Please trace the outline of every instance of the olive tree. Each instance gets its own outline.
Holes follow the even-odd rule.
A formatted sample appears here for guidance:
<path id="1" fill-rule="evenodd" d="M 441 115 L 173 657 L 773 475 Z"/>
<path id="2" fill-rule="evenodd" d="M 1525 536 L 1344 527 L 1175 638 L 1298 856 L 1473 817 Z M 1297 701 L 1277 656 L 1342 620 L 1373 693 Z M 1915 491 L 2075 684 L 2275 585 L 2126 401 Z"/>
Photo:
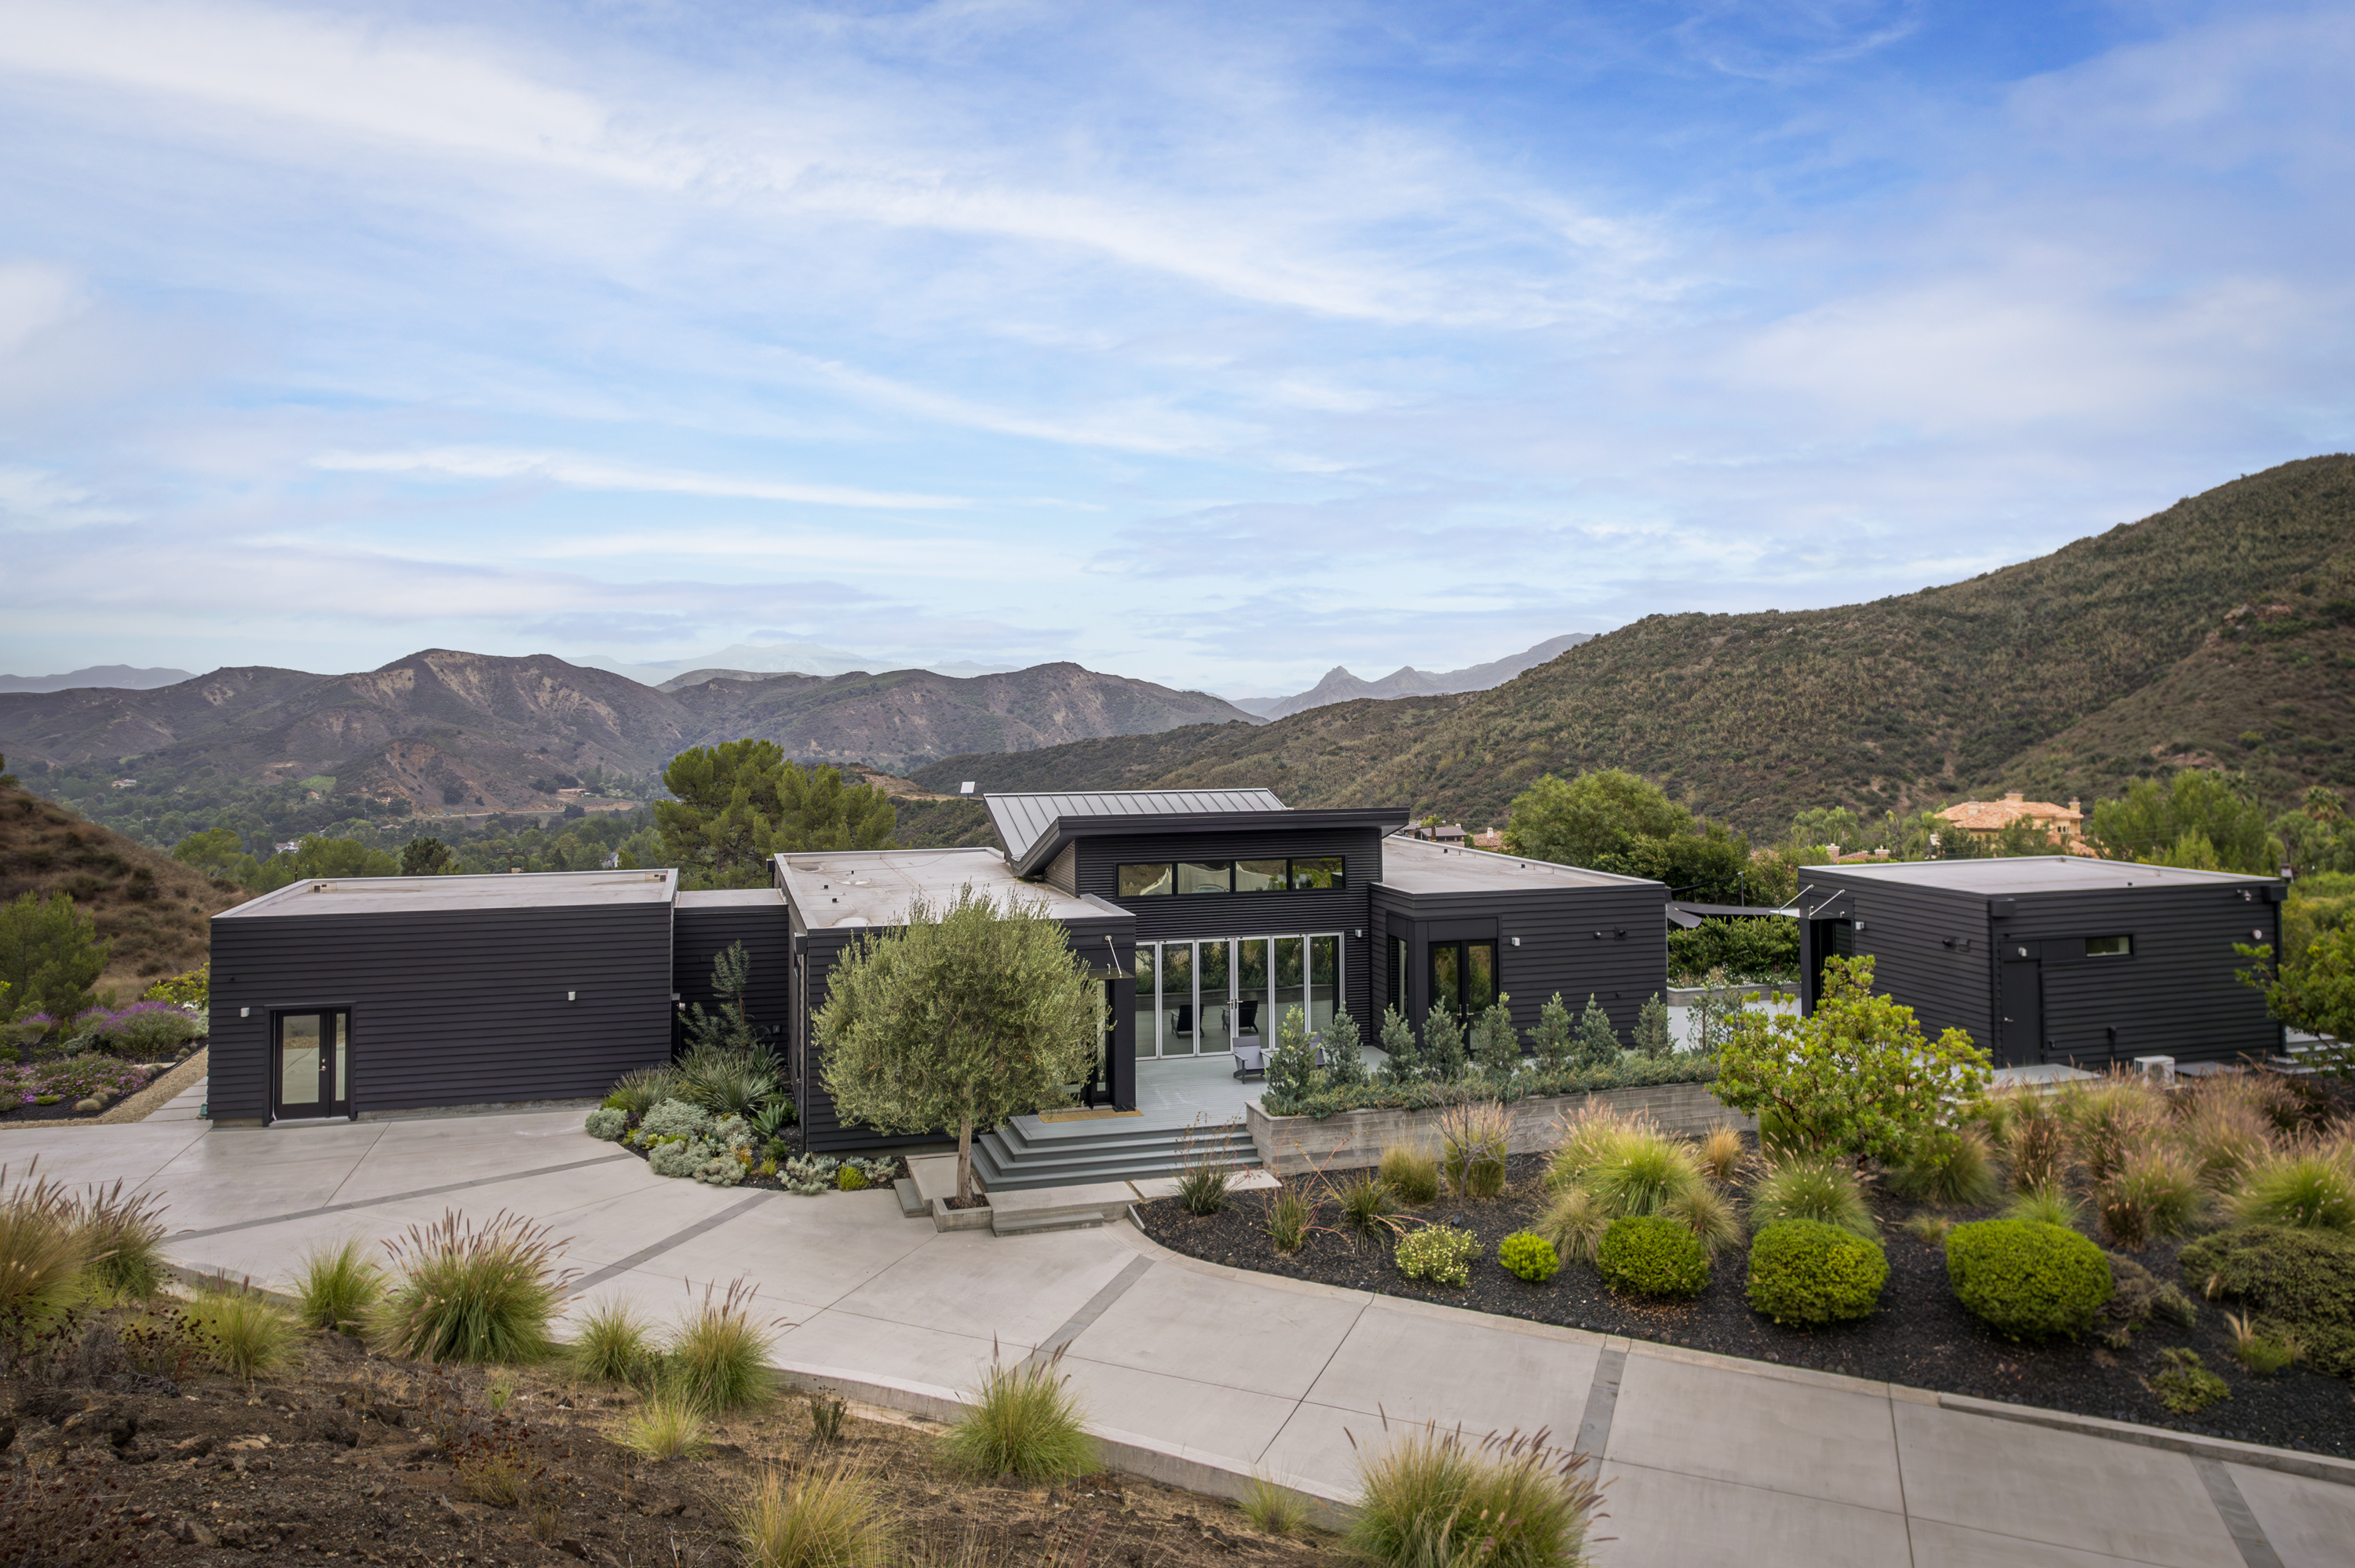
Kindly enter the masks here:
<path id="1" fill-rule="evenodd" d="M 1989 1079 L 1990 1061 L 1964 1031 L 1949 1028 L 1934 1041 L 1926 1040 L 1912 1009 L 1872 992 L 1873 959 L 1834 957 L 1825 961 L 1821 999 L 1808 1017 L 1743 1011 L 1718 1054 L 1717 1097 L 1731 1109 L 1760 1117 L 1762 1137 L 1796 1152 L 1905 1161 L 1933 1147 L 1959 1110 L 1982 1097 Z"/>
<path id="2" fill-rule="evenodd" d="M 870 934 L 835 964 L 826 999 L 813 1022 L 825 1055 L 824 1083 L 842 1118 L 897 1134 L 956 1128 L 958 1202 L 972 1201 L 971 1150 L 975 1130 L 1064 1100 L 1066 1085 L 1088 1077 L 1104 1017 L 1098 986 L 1041 902 L 1020 896 L 1001 903 L 967 884 L 945 906 L 915 898 L 903 927 Z"/>

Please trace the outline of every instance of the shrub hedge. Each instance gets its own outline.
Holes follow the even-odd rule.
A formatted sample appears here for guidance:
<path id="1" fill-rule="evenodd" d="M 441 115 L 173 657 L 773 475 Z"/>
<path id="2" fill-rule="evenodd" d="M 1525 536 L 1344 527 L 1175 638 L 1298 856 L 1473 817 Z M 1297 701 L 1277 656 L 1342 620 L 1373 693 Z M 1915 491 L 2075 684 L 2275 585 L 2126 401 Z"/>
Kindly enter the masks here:
<path id="1" fill-rule="evenodd" d="M 1882 1248 L 1840 1227 L 1814 1220 L 1792 1219 L 1770 1224 L 1756 1234 L 1750 1254 L 1747 1296 L 1753 1309 L 1782 1324 L 1809 1327 L 1865 1318 L 1874 1311 L 1890 1271 Z"/>
<path id="2" fill-rule="evenodd" d="M 2001 1331 L 2016 1338 L 2042 1338 L 2063 1333 L 2074 1336 L 2091 1324 L 2097 1310 L 2109 1299 L 2115 1287 L 2107 1257 L 2089 1238 L 2064 1227 L 2028 1220 L 1997 1219 L 1957 1225 L 1948 1234 L 1945 1249 L 1950 1283 L 1966 1308 Z"/>
<path id="3" fill-rule="evenodd" d="M 1662 1059 L 1631 1054 L 1613 1064 L 1549 1069 L 1529 1064 L 1504 1082 L 1485 1075 L 1395 1085 L 1378 1083 L 1347 1088 L 1320 1087 L 1300 1096 L 1284 1096 L 1273 1086 L 1263 1096 L 1263 1106 L 1269 1116 L 1303 1115 L 1320 1119 L 1350 1109 L 1430 1110 L 1475 1100 L 1510 1101 L 1622 1088 L 1711 1081 L 1718 1075 L 1714 1059 L 1681 1052 Z"/>
<path id="4" fill-rule="evenodd" d="M 1605 1282 L 1618 1288 L 1650 1296 L 1677 1298 L 1696 1296 L 1707 1285 L 1710 1270 L 1707 1250 L 1689 1228 L 1661 1216 L 1621 1216 L 1606 1227 L 1597 1251 L 1596 1266 Z"/>
<path id="5" fill-rule="evenodd" d="M 2303 1345 L 2307 1365 L 2330 1375 L 2355 1376 L 2355 1235 L 2314 1228 L 2252 1224 L 2235 1227 L 2201 1239 L 2184 1249 L 2179 1260 L 2191 1295 L 2239 1300 L 2259 1333 L 2275 1340 L 2290 1333 Z"/>

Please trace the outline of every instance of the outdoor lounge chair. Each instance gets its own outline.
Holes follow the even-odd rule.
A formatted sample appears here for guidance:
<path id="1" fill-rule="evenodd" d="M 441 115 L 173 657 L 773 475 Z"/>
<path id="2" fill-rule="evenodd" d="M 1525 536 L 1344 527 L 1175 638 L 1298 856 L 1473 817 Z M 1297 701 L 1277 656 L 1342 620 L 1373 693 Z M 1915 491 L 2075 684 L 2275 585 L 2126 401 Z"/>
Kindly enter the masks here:
<path id="1" fill-rule="evenodd" d="M 1233 1075 L 1239 1080 L 1252 1073 L 1265 1075 L 1265 1054 L 1259 1035 L 1252 1033 L 1238 1035 L 1231 1053 L 1236 1064 Z"/>

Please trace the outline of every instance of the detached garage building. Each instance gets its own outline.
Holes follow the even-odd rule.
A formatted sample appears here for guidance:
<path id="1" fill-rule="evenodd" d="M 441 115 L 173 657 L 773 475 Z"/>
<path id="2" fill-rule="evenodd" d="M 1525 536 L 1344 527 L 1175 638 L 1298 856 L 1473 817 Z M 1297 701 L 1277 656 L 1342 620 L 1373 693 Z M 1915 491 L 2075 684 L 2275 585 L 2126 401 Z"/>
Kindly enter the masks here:
<path id="1" fill-rule="evenodd" d="M 2062 856 L 1807 867 L 1799 898 L 1804 1009 L 1816 1006 L 1826 957 L 1871 955 L 1876 990 L 1913 1009 L 1928 1034 L 1960 1027 L 2002 1067 L 2052 1063 L 2100 1070 L 2141 1055 L 2166 1054 L 2183 1064 L 2278 1054 L 2284 1036 L 2258 991 L 2238 980 L 2235 944 L 2281 946 L 2280 879 Z"/>

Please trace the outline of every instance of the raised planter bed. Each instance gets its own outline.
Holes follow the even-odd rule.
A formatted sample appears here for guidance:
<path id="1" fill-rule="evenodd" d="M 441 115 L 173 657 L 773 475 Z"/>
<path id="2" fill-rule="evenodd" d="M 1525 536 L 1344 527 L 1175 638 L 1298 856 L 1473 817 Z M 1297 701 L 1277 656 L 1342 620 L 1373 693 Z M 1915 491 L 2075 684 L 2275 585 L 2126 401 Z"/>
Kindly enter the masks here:
<path id="1" fill-rule="evenodd" d="M 1383 1148 L 1398 1144 L 1436 1148 L 1442 1110 L 1373 1109 L 1344 1111 L 1324 1118 L 1268 1116 L 1256 1100 L 1246 1106 L 1246 1122 L 1262 1164 L 1282 1175 L 1378 1164 Z M 1755 1120 L 1733 1113 L 1716 1099 L 1708 1083 L 1683 1083 L 1593 1091 L 1519 1100 L 1508 1106 L 1513 1120 L 1510 1152 L 1522 1155 L 1550 1149 L 1561 1142 L 1561 1124 L 1592 1103 L 1650 1116 L 1666 1132 L 1700 1135 L 1722 1123 L 1754 1133 Z"/>

